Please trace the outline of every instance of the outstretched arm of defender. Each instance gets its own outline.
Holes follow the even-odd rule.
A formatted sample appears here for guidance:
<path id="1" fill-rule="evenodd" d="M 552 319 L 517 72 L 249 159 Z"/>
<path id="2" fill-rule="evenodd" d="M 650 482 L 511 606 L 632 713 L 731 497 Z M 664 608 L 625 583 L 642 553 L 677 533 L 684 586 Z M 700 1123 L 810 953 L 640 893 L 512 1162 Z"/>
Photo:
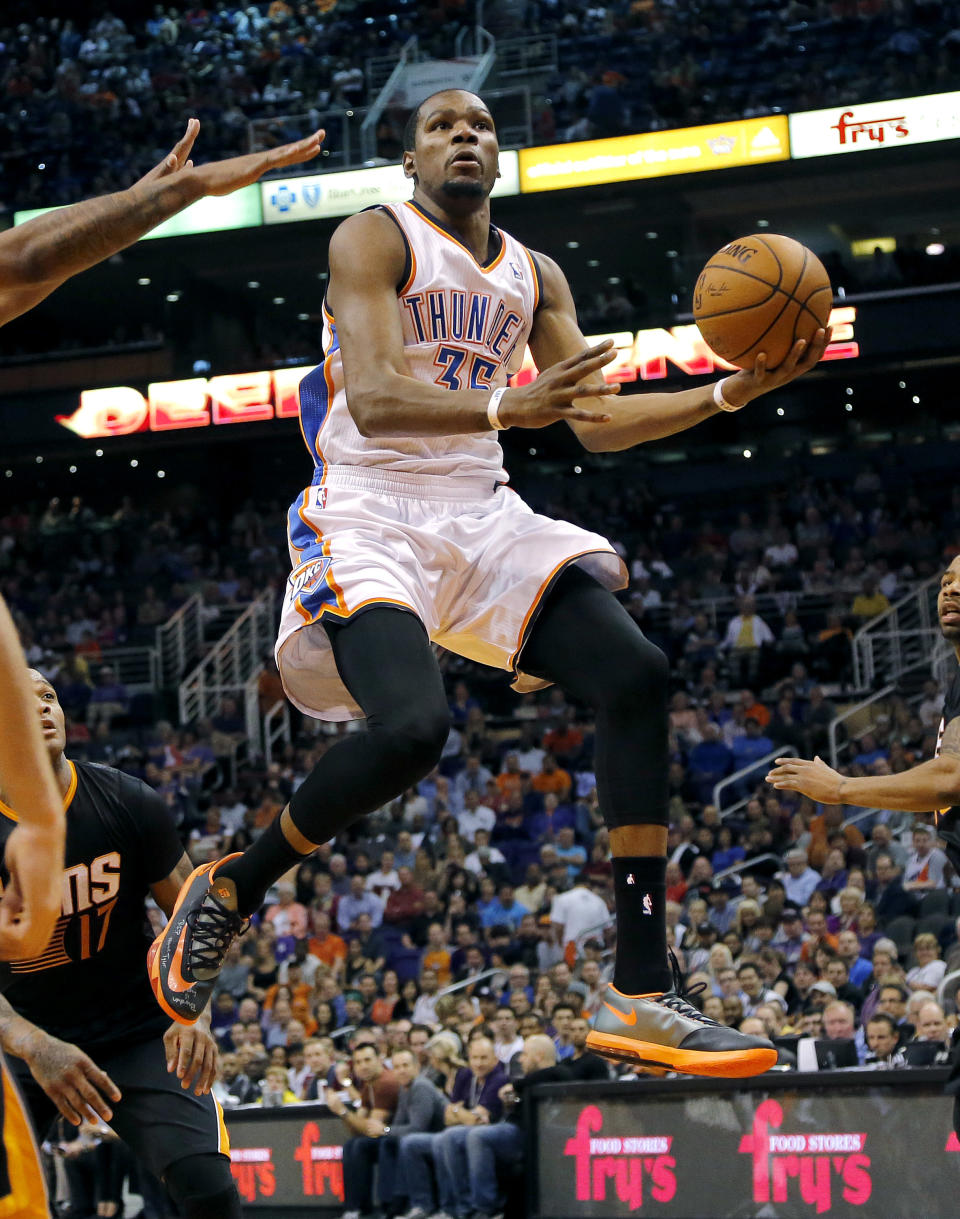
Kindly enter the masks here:
<path id="1" fill-rule="evenodd" d="M 823 804 L 848 804 L 870 808 L 877 807 L 893 811 L 924 812 L 947 808 L 960 804 L 960 717 L 956 717 L 946 726 L 939 756 L 899 774 L 878 776 L 850 777 L 839 774 L 819 758 L 810 760 L 779 757 L 766 778 L 775 788 L 796 791 Z"/>
<path id="2" fill-rule="evenodd" d="M 71 205 L 37 217 L 0 235 L 0 326 L 29 310 L 69 278 L 118 252 L 188 205 L 205 196 L 224 195 L 258 180 L 268 170 L 305 161 L 319 153 L 323 131 L 279 148 L 195 167 L 188 157 L 200 127 L 197 119 L 190 119 L 184 136 L 162 162 L 127 190 Z"/>
<path id="3" fill-rule="evenodd" d="M 626 395 L 610 407 L 612 417 L 608 424 L 571 418 L 571 426 L 585 448 L 591 451 L 617 451 L 683 431 L 720 412 L 714 398 L 714 385 L 665 394 Z M 557 264 L 544 254 L 536 254 L 543 281 L 543 294 L 531 334 L 530 348 L 538 369 L 549 371 L 586 345 L 577 320 L 574 302 L 567 281 Z M 735 409 L 807 372 L 819 361 L 830 338 L 829 331 L 818 331 L 809 346 L 798 342 L 786 360 L 774 370 L 767 370 L 764 355 L 759 357 L 754 372 L 739 372 L 727 379 L 723 389 L 724 399 Z M 589 380 L 589 394 L 575 399 L 579 406 L 595 406 L 596 395 L 603 393 L 603 373 L 598 369 Z M 507 394 L 503 402 L 501 418 L 510 423 Z"/>
<path id="4" fill-rule="evenodd" d="M 27 958 L 40 954 L 47 945 L 61 907 L 65 830 L 63 806 L 42 736 L 36 700 L 30 685 L 26 664 L 11 616 L 0 598 L 0 748 L 0 789 L 7 804 L 17 812 L 20 821 L 7 840 L 5 859 L 10 877 L 0 901 L 0 959 Z"/>
<path id="5" fill-rule="evenodd" d="M 335 319 L 343 363 L 347 402 L 357 428 L 367 437 L 470 434 L 491 430 L 486 411 L 491 398 L 487 389 L 449 389 L 440 384 L 432 385 L 413 376 L 405 356 L 396 289 L 404 273 L 405 249 L 398 228 L 386 214 L 365 211 L 342 223 L 330 244 L 330 282 L 327 301 Z M 573 404 L 586 382 L 615 356 L 610 342 L 589 349 L 585 344 L 532 385 L 508 391 L 499 415 L 505 425 L 538 429 L 561 419 L 601 423 L 609 417 L 603 405 L 579 408 Z M 619 386 L 608 386 L 597 392 L 600 397 L 614 395 Z"/>

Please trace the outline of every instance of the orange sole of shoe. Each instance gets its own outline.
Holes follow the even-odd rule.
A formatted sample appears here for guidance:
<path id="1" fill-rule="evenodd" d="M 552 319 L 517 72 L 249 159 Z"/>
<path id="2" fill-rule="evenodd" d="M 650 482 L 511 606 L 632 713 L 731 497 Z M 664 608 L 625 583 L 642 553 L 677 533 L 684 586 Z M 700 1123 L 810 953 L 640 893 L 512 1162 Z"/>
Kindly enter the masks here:
<path id="1" fill-rule="evenodd" d="M 685 1074 L 710 1077 L 743 1078 L 761 1074 L 774 1066 L 777 1060 L 776 1049 L 755 1049 L 727 1052 L 684 1051 L 615 1035 L 591 1031 L 587 1037 L 587 1048 L 602 1056 L 631 1065 L 652 1074 L 673 1071 Z"/>
<path id="2" fill-rule="evenodd" d="M 188 1027 L 196 1023 L 196 1019 L 187 1020 L 173 1009 L 165 999 L 159 977 L 159 967 L 157 963 L 160 945 L 165 933 L 161 932 L 155 939 L 147 953 L 148 976 L 157 1003 L 171 1020 Z M 182 885 L 170 917 L 174 917 L 185 898 L 191 884 L 197 876 L 212 869 L 213 864 L 204 864 L 195 869 Z"/>

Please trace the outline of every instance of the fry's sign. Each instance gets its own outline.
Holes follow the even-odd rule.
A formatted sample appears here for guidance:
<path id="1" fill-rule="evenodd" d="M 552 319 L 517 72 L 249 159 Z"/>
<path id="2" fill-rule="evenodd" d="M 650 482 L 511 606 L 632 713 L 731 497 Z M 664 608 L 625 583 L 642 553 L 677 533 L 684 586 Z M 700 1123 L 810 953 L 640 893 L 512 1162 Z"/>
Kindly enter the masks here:
<path id="1" fill-rule="evenodd" d="M 70 416 L 57 415 L 56 421 L 83 439 L 99 439 L 145 432 L 166 432 L 231 424 L 297 417 L 299 412 L 298 385 L 311 366 L 149 384 L 146 394 L 126 386 L 81 391 L 79 406 Z M 608 381 L 622 382 L 658 380 L 668 376 L 668 364 L 690 376 L 710 375 L 716 368 L 729 369 L 733 367 L 714 354 L 707 346 L 695 324 L 663 328 L 588 337 L 590 344 L 612 337 L 618 358 L 604 369 Z M 860 345 L 854 340 L 855 307 L 849 306 L 832 310 L 833 340 L 825 353 L 824 360 L 857 358 Z M 520 369 L 511 380 L 512 385 L 524 385 L 534 380 L 538 372 L 528 349 Z"/>

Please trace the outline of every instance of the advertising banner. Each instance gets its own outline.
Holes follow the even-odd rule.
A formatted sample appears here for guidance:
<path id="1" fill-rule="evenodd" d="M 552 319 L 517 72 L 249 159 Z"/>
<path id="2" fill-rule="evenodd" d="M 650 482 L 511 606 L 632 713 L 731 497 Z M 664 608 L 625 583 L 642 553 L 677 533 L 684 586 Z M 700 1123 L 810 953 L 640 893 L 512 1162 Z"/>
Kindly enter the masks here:
<path id="1" fill-rule="evenodd" d="M 344 1123 L 324 1108 L 310 1107 L 304 1110 L 277 1109 L 225 1114 L 231 1141 L 231 1170 L 245 1209 L 293 1207 L 309 1207 L 311 1212 L 343 1209 L 343 1157 Z"/>
<path id="2" fill-rule="evenodd" d="M 213 196 L 200 199 L 143 236 L 140 240 L 147 240 L 231 230 L 259 226 L 262 222 L 259 184 L 251 184 L 229 195 L 220 197 Z M 19 225 L 37 216 L 60 209 L 54 208 L 42 208 L 14 212 L 14 225 Z"/>
<path id="3" fill-rule="evenodd" d="M 560 189 L 718 169 L 787 159 L 789 154 L 786 116 L 768 116 L 688 128 L 520 150 L 520 188 L 522 193 Z"/>
<path id="4" fill-rule="evenodd" d="M 570 1097 L 540 1100 L 538 1129 L 539 1215 L 544 1219 L 619 1219 L 626 1214 L 794 1219 L 827 1214 L 833 1219 L 883 1215 L 885 1219 L 911 1219 L 919 1214 L 952 1214 L 956 1197 L 958 1144 L 951 1125 L 952 1104 L 933 1083 L 922 1091 L 902 1086 L 870 1086 L 859 1071 L 857 1082 L 834 1079 L 833 1087 L 773 1090 L 758 1088 L 709 1092 L 651 1093 L 640 1083 L 631 1099 Z"/>
<path id="5" fill-rule="evenodd" d="M 926 96 L 865 103 L 791 114 L 789 120 L 791 156 L 797 159 L 928 143 L 960 137 L 960 91 Z"/>
<path id="6" fill-rule="evenodd" d="M 402 167 L 397 164 L 356 170 L 269 180 L 261 183 L 263 219 L 267 225 L 346 216 L 373 205 L 402 202 L 411 198 L 413 191 L 413 182 L 404 176 Z M 499 158 L 500 176 L 492 192 L 492 198 L 519 194 L 519 173 L 518 154 L 514 151 L 502 151 Z"/>

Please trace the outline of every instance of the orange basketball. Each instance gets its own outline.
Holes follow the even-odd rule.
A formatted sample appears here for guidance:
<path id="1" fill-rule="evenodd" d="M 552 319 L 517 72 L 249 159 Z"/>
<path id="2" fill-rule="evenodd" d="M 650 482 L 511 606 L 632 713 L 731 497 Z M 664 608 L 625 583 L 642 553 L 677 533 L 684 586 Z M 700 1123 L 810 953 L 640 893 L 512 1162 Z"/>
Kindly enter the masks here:
<path id="1" fill-rule="evenodd" d="M 832 306 L 833 292 L 824 266 L 810 250 L 792 238 L 775 234 L 757 234 L 728 243 L 709 260 L 697 280 L 693 300 L 694 317 L 705 341 L 718 356 L 742 369 L 752 369 L 759 353 L 767 353 L 767 368 L 774 368 L 783 361 L 799 338 L 809 342 L 818 328 L 826 328 Z"/>

